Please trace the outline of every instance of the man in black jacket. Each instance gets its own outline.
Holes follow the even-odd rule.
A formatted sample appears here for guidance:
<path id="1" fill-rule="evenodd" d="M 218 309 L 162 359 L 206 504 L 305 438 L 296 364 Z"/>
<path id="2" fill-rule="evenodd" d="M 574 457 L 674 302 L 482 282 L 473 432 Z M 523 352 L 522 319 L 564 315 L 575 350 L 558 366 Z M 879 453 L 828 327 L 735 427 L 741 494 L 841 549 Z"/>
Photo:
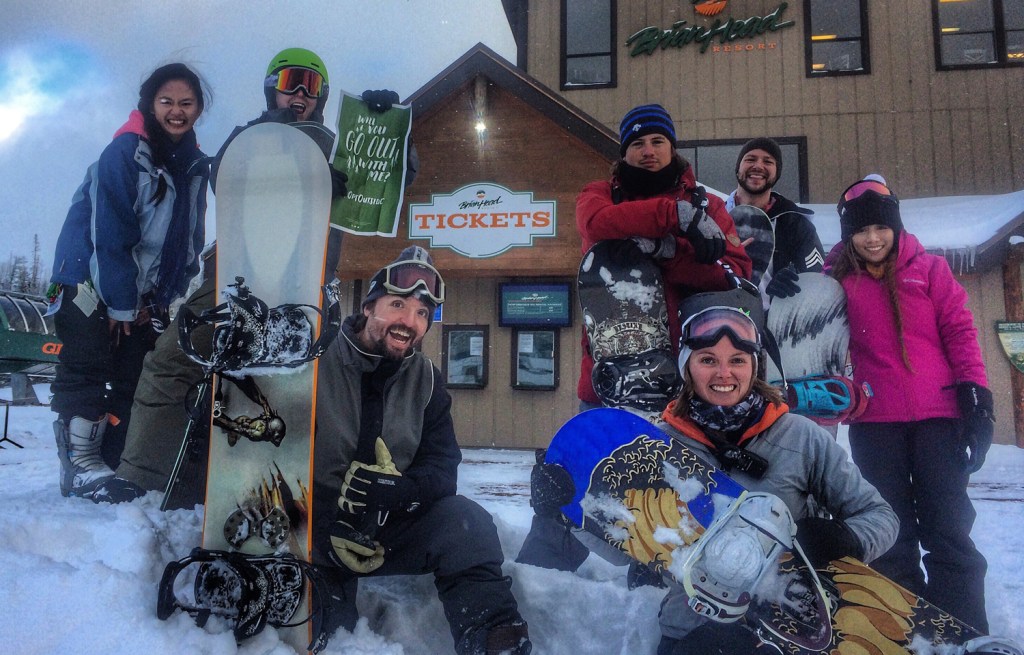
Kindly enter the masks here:
<path id="1" fill-rule="evenodd" d="M 823 249 L 815 228 L 809 217 L 814 211 L 797 205 L 773 190 L 781 175 L 783 163 L 781 149 L 773 139 L 758 136 L 744 144 L 737 159 L 735 172 L 738 185 L 726 202 L 727 210 L 739 205 L 752 205 L 765 211 L 773 223 L 775 235 L 775 246 L 770 269 L 763 278 L 768 282 L 763 292 L 769 297 L 789 297 L 798 292 L 797 274 L 808 271 L 822 272 L 824 262 Z"/>
<path id="2" fill-rule="evenodd" d="M 435 366 L 416 348 L 431 325 L 435 308 L 444 301 L 444 283 L 425 249 L 412 245 L 372 277 L 360 312 L 345 320 L 341 334 L 319 360 L 316 439 L 313 490 L 313 562 L 321 565 L 328 582 L 335 625 L 327 626 L 329 633 L 340 626 L 352 630 L 358 618 L 355 602 L 358 578 L 369 575 L 403 575 L 432 573 L 459 655 L 528 654 L 531 649 L 526 623 L 519 614 L 509 578 L 502 575 L 503 553 L 491 515 L 476 503 L 456 493 L 458 464 L 462 461 L 450 411 L 451 399 Z"/>

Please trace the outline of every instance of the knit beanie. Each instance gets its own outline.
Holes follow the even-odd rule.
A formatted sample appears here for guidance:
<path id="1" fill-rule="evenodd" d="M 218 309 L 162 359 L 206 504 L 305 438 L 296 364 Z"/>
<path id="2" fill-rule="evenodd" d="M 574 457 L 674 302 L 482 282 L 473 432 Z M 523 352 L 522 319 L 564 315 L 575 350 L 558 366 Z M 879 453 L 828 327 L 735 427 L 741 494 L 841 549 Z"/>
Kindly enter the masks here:
<path id="1" fill-rule="evenodd" d="M 676 135 L 672 118 L 660 104 L 649 104 L 635 107 L 625 114 L 620 124 L 620 156 L 624 156 L 629 144 L 640 137 L 654 133 L 659 133 L 669 138 L 674 146 L 676 141 Z"/>
<path id="2" fill-rule="evenodd" d="M 837 210 L 840 216 L 841 240 L 846 241 L 855 233 L 871 225 L 880 225 L 891 228 L 897 236 L 904 228 L 900 214 L 898 198 L 886 186 L 879 176 L 873 176 L 854 183 L 843 192 L 837 205 Z"/>
<path id="3" fill-rule="evenodd" d="M 430 312 L 428 319 L 428 329 L 432 325 L 434 312 L 438 305 L 427 294 L 425 289 L 421 286 L 417 286 L 410 292 L 406 294 L 400 294 L 387 289 L 384 284 L 387 278 L 387 267 L 403 261 L 420 262 L 429 266 L 433 269 L 442 286 L 443 280 L 433 267 L 433 260 L 428 250 L 419 246 L 408 246 L 387 266 L 381 269 L 370 279 L 366 295 L 361 304 L 361 308 L 365 308 L 379 298 L 386 295 L 403 295 L 407 297 L 415 297 L 426 305 Z"/>
<path id="4" fill-rule="evenodd" d="M 777 142 L 770 138 L 766 137 L 757 137 L 746 142 L 741 149 L 736 161 L 735 169 L 735 173 L 738 174 L 741 161 L 746 154 L 753 150 L 758 149 L 763 150 L 773 157 L 776 163 L 776 179 L 781 177 L 783 162 L 781 149 Z"/>

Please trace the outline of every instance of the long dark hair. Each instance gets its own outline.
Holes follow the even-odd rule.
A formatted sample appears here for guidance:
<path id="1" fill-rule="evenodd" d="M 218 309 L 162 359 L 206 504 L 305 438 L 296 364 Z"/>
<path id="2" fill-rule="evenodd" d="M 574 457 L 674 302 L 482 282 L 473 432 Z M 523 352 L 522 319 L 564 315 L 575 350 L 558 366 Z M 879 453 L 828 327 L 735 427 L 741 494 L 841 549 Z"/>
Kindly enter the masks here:
<path id="1" fill-rule="evenodd" d="M 896 262 L 898 250 L 898 245 L 901 232 L 894 230 L 894 243 L 888 255 L 881 265 L 881 278 L 885 286 L 889 303 L 893 316 L 902 360 L 908 371 L 913 371 L 908 351 L 905 343 L 902 310 L 899 302 L 898 285 L 896 277 Z M 841 282 L 846 277 L 866 270 L 866 265 L 857 253 L 850 238 L 843 242 L 843 248 L 833 264 L 831 272 L 832 277 Z"/>
<path id="2" fill-rule="evenodd" d="M 143 117 L 144 128 L 151 146 L 155 166 L 162 167 L 170 154 L 173 144 L 163 128 L 156 119 L 153 108 L 157 92 L 167 82 L 178 80 L 186 83 L 195 95 L 201 113 L 205 109 L 208 91 L 197 73 L 183 63 L 172 63 L 161 66 L 152 72 L 143 82 L 140 87 L 137 107 Z M 166 184 L 161 177 L 155 190 L 153 200 L 159 203 L 166 191 Z"/>

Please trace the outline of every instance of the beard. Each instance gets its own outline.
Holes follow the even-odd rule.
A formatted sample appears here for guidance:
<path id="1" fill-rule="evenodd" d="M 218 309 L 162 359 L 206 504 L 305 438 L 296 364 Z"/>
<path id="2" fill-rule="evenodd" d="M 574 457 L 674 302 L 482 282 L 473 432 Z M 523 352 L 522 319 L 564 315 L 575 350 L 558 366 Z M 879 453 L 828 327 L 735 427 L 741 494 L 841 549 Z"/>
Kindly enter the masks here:
<path id="1" fill-rule="evenodd" d="M 386 346 L 386 336 L 383 336 L 373 342 L 369 353 L 380 356 L 389 361 L 399 362 L 403 360 L 414 352 L 416 344 L 412 344 L 400 353 L 397 353 Z"/>
<path id="2" fill-rule="evenodd" d="M 771 191 L 778 179 L 766 179 L 762 188 L 755 188 L 751 186 L 747 180 L 746 176 L 737 175 L 737 180 L 740 187 L 749 194 L 756 195 Z"/>

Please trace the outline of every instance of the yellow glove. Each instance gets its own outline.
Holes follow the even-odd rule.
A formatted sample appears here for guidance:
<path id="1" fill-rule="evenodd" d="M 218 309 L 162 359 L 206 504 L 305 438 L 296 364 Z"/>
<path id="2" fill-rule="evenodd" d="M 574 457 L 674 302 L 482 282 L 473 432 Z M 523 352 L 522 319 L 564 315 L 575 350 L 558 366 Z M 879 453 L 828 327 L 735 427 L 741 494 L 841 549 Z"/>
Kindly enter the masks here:
<path id="1" fill-rule="evenodd" d="M 378 437 L 375 443 L 375 454 L 376 464 L 370 465 L 356 461 L 352 462 L 344 478 L 338 503 L 342 511 L 352 514 L 359 514 L 369 509 L 385 511 L 413 506 L 417 502 L 418 488 L 415 482 L 403 477 L 394 464 L 390 453 L 384 441 Z"/>

